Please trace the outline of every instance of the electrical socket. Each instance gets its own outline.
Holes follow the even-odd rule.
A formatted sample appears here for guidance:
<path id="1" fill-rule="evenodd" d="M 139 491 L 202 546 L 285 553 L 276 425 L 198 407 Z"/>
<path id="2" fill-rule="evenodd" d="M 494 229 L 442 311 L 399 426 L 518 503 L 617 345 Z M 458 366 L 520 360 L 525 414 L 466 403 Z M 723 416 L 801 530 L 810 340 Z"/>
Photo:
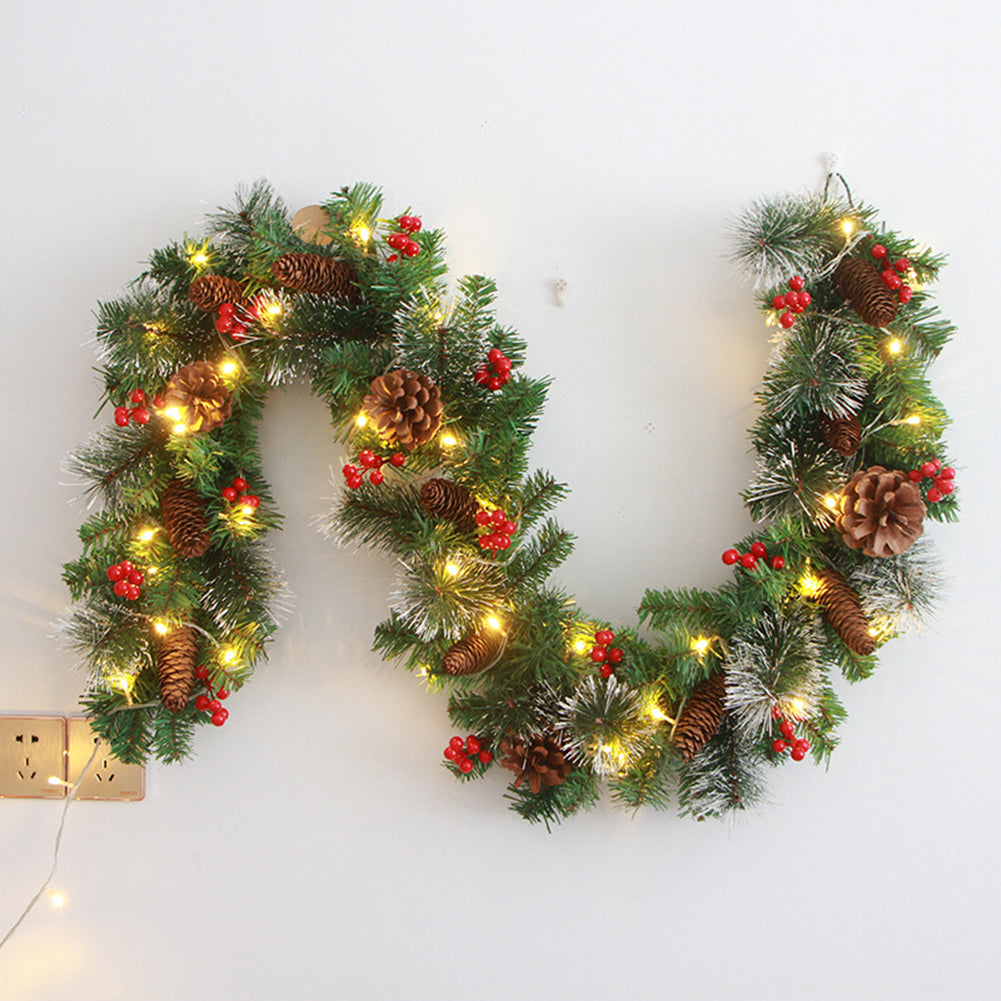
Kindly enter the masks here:
<path id="1" fill-rule="evenodd" d="M 65 797 L 66 747 L 66 720 L 62 717 L 28 716 L 0 716 L 0 797 L 59 799 Z M 50 776 L 59 779 L 59 784 L 49 784 Z"/>
<path id="2" fill-rule="evenodd" d="M 89 721 L 84 717 L 69 717 L 68 722 L 68 766 L 67 783 L 73 787 L 97 746 L 97 752 L 78 789 L 75 798 L 80 799 L 130 801 L 143 800 L 145 793 L 145 770 L 142 765 L 126 764 L 114 755 L 109 744 L 93 731 Z"/>

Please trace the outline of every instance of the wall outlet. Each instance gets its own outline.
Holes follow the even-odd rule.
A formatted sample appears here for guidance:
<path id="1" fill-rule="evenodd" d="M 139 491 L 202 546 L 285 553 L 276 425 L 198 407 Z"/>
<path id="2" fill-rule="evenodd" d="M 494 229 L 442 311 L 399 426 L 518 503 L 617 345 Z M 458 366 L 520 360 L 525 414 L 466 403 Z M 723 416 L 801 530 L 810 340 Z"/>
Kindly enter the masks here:
<path id="1" fill-rule="evenodd" d="M 97 745 L 97 753 L 85 775 L 76 794 L 75 799 L 134 801 L 143 799 L 145 794 L 145 770 L 143 766 L 126 764 L 114 756 L 109 744 L 97 735 L 91 727 L 89 720 L 83 717 L 69 717 L 68 722 L 68 758 L 67 781 L 71 787 L 75 784 Z"/>
<path id="2" fill-rule="evenodd" d="M 66 720 L 62 717 L 28 716 L 0 716 L 0 797 L 59 799 L 65 797 L 66 759 Z M 50 776 L 59 779 L 58 784 L 49 784 Z"/>

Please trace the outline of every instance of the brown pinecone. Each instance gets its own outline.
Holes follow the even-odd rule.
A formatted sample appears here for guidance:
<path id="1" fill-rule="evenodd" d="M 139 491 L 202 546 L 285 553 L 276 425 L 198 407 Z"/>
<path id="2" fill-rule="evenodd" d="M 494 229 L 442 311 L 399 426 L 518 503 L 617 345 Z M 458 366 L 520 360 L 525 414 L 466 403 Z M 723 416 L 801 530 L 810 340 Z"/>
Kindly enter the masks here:
<path id="1" fill-rule="evenodd" d="M 218 275 L 202 275 L 193 280 L 189 288 L 189 297 L 199 308 L 207 312 L 216 311 L 225 302 L 238 303 L 243 302 L 243 290 L 240 283 L 230 278 Z"/>
<path id="2" fill-rule="evenodd" d="M 156 651 L 156 660 L 161 701 L 165 709 L 173 713 L 181 712 L 187 705 L 195 685 L 195 670 L 199 647 L 197 631 L 189 626 L 179 626 L 168 633 L 159 640 Z"/>
<path id="3" fill-rule="evenodd" d="M 862 428 L 857 416 L 837 417 L 822 414 L 820 418 L 820 428 L 828 445 L 842 456 L 849 457 L 855 454 L 860 447 Z"/>
<path id="4" fill-rule="evenodd" d="M 819 584 L 816 595 L 826 620 L 848 648 L 857 655 L 864 656 L 873 653 L 877 645 L 869 630 L 869 624 L 863 613 L 859 599 L 842 574 L 834 569 L 825 569 L 815 573 Z"/>
<path id="5" fill-rule="evenodd" d="M 290 252 L 279 257 L 272 266 L 274 278 L 283 287 L 315 294 L 327 294 L 357 302 L 357 289 L 352 280 L 352 273 L 346 264 L 328 256 L 301 252 Z"/>
<path id="6" fill-rule="evenodd" d="M 444 478 L 432 478 L 423 484 L 420 491 L 421 504 L 429 515 L 450 519 L 462 530 L 471 531 L 475 528 L 479 505 L 474 494 L 466 487 Z"/>
<path id="7" fill-rule="evenodd" d="M 442 410 L 440 390 L 432 380 L 422 373 L 404 369 L 398 369 L 373 379 L 369 394 L 364 397 L 363 406 L 375 422 L 380 434 L 390 442 L 411 449 L 429 442 L 440 426 Z"/>
<path id="8" fill-rule="evenodd" d="M 698 684 L 686 700 L 674 730 L 672 742 L 684 761 L 689 762 L 716 733 L 724 716 L 725 676 L 720 670 Z"/>
<path id="9" fill-rule="evenodd" d="M 507 641 L 506 634 L 499 629 L 484 627 L 463 638 L 451 646 L 442 659 L 442 670 L 447 674 L 454 676 L 468 675 L 484 671 L 494 666 L 503 654 Z"/>
<path id="10" fill-rule="evenodd" d="M 554 738 L 536 734 L 524 740 L 512 733 L 500 741 L 499 747 L 503 755 L 502 766 L 512 771 L 516 777 L 511 786 L 517 790 L 526 780 L 533 794 L 538 794 L 544 786 L 550 787 L 563 784 L 572 769 L 572 765 L 566 758 L 564 751 Z"/>
<path id="11" fill-rule="evenodd" d="M 205 512 L 205 503 L 199 494 L 179 479 L 174 479 L 168 484 L 161 498 L 161 521 L 171 544 L 177 553 L 184 558 L 201 557 L 212 544 Z"/>
<path id="12" fill-rule="evenodd" d="M 845 486 L 840 496 L 836 525 L 846 545 L 853 549 L 862 549 L 865 554 L 872 557 L 881 557 L 901 554 L 912 545 L 923 532 L 923 519 L 926 509 L 917 485 L 909 480 L 907 473 L 897 470 L 888 470 L 881 466 L 874 466 L 857 472 Z"/>
<path id="13" fill-rule="evenodd" d="M 229 389 L 211 361 L 196 361 L 182 368 L 171 377 L 163 394 L 162 410 L 173 416 L 169 411 L 176 410 L 178 423 L 183 424 L 186 430 L 192 432 L 208 432 L 219 426 L 230 416 L 232 403 Z"/>
<path id="14" fill-rule="evenodd" d="M 849 302 L 862 320 L 873 327 L 884 327 L 895 318 L 897 310 L 897 299 L 884 283 L 878 269 L 869 263 L 858 258 L 846 256 L 839 263 L 832 275 L 832 281 L 839 294 Z"/>

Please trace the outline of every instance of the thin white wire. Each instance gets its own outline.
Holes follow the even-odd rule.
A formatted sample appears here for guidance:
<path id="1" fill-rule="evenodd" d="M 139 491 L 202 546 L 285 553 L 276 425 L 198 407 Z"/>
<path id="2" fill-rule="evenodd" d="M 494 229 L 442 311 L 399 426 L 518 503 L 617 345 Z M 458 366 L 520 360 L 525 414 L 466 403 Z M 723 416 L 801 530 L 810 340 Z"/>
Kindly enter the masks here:
<path id="1" fill-rule="evenodd" d="M 0 951 L 4 948 L 42 896 L 49 887 L 57 869 L 62 838 L 69 806 L 73 802 L 82 781 L 94 761 L 100 746 L 100 742 L 95 742 L 94 749 L 75 784 L 71 788 L 65 800 L 54 844 L 52 865 L 43 883 L 15 922 L 0 941 Z"/>

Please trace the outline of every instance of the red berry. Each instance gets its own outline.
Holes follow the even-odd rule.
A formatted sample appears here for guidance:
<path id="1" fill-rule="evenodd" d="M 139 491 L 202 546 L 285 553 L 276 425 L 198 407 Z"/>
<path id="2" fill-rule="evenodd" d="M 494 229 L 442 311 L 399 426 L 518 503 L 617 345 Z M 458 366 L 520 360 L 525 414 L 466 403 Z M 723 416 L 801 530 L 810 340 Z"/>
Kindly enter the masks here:
<path id="1" fill-rule="evenodd" d="M 495 369 L 499 375 L 506 381 L 509 376 L 512 366 L 511 360 L 503 355 L 496 364 Z"/>
<path id="2" fill-rule="evenodd" d="M 119 563 L 108 567 L 106 573 L 107 577 L 109 581 L 116 582 L 125 576 L 125 572 Z"/>
<path id="3" fill-rule="evenodd" d="M 600 646 L 594 646 L 590 652 L 590 659 L 596 663 L 602 663 L 606 658 L 606 651 L 604 647 Z"/>
<path id="4" fill-rule="evenodd" d="M 351 489 L 357 489 L 361 487 L 363 481 L 361 476 L 355 475 L 346 478 L 346 485 Z"/>
<path id="5" fill-rule="evenodd" d="M 798 744 L 792 748 L 791 757 L 793 761 L 800 761 L 804 759 L 807 751 Z"/>
<path id="6" fill-rule="evenodd" d="M 457 755 L 456 750 L 450 745 L 444 749 L 444 756 L 447 760 L 454 761 Z"/>
<path id="7" fill-rule="evenodd" d="M 942 468 L 942 463 L 940 459 L 934 456 L 931 461 L 933 465 L 935 471 L 937 472 Z"/>
<path id="8" fill-rule="evenodd" d="M 462 738 L 458 736 L 454 736 L 450 739 L 449 746 L 458 752 L 464 748 L 464 742 Z"/>
<path id="9" fill-rule="evenodd" d="M 778 704 L 774 704 L 772 708 L 772 716 L 774 720 L 778 720 L 782 718 L 782 713 L 780 708 Z"/>
<path id="10" fill-rule="evenodd" d="M 390 458 L 390 463 L 395 467 L 402 467 L 405 463 L 405 456 L 401 453 L 394 453 Z"/>
<path id="11" fill-rule="evenodd" d="M 485 534 L 480 537 L 478 541 L 480 547 L 486 549 L 491 548 L 492 544 L 493 536 L 489 534 Z"/>
<path id="12" fill-rule="evenodd" d="M 164 404 L 164 400 L 162 395 L 158 394 L 154 398 L 153 404 L 156 409 L 162 408 Z"/>
<path id="13" fill-rule="evenodd" d="M 364 468 L 368 468 L 371 466 L 374 456 L 371 450 L 367 449 L 363 449 L 359 454 L 359 460 Z"/>
<path id="14" fill-rule="evenodd" d="M 144 425 L 149 422 L 151 415 L 149 410 L 142 406 L 135 408 L 132 412 L 132 419 L 136 421 L 139 425 Z"/>
<path id="15" fill-rule="evenodd" d="M 242 477 L 236 477 L 232 482 L 232 488 L 239 492 L 246 489 L 248 485 L 246 480 Z"/>
<path id="16" fill-rule="evenodd" d="M 346 465 L 342 467 L 342 472 L 345 477 L 349 478 L 357 475 L 358 471 L 354 465 L 350 464 L 346 464 Z"/>
<path id="17" fill-rule="evenodd" d="M 129 414 L 127 409 L 123 407 L 118 407 L 115 411 L 114 418 L 116 425 L 123 427 L 128 425 L 129 421 Z"/>
<path id="18" fill-rule="evenodd" d="M 498 533 L 494 537 L 496 541 L 496 549 L 505 550 L 509 548 L 511 544 L 511 538 L 507 535 Z"/>
<path id="19" fill-rule="evenodd" d="M 480 751 L 478 757 L 480 762 L 484 764 L 489 764 L 493 760 L 493 756 L 491 750 L 485 749 Z"/>
<path id="20" fill-rule="evenodd" d="M 601 677 L 607 680 L 609 678 L 614 674 L 614 670 L 611 665 L 606 663 L 601 666 L 600 671 Z"/>
<path id="21" fill-rule="evenodd" d="M 234 325 L 235 321 L 232 314 L 225 316 L 220 314 L 215 323 L 217 331 L 221 333 L 227 333 L 231 331 Z"/>
<path id="22" fill-rule="evenodd" d="M 246 334 L 246 326 L 240 323 L 234 322 L 231 330 L 230 331 L 231 337 L 235 340 L 243 340 Z"/>
<path id="23" fill-rule="evenodd" d="M 466 740 L 466 750 L 471 755 L 477 755 L 481 749 L 481 745 L 478 739 L 473 735 L 469 735 Z"/>
<path id="24" fill-rule="evenodd" d="M 950 494 L 955 490 L 955 486 L 953 482 L 948 480 L 939 480 L 937 483 L 937 489 L 944 495 Z"/>
<path id="25" fill-rule="evenodd" d="M 420 253 L 421 247 L 416 241 L 408 240 L 405 245 L 400 251 L 407 257 L 413 257 Z"/>
<path id="26" fill-rule="evenodd" d="M 218 311 L 220 316 L 225 316 L 232 317 L 235 310 L 235 305 L 231 302 L 224 302 L 219 307 Z"/>
<path id="27" fill-rule="evenodd" d="M 772 302 L 772 307 L 777 310 L 785 308 L 785 296 L 782 294 L 773 297 Z"/>
<path id="28" fill-rule="evenodd" d="M 141 591 L 138 585 L 128 583 L 126 589 L 125 596 L 127 600 L 132 601 L 138 600 L 141 595 Z"/>
<path id="29" fill-rule="evenodd" d="M 203 681 L 207 680 L 209 676 L 209 672 L 207 668 L 203 665 L 196 666 L 195 673 L 197 678 Z"/>
<path id="30" fill-rule="evenodd" d="M 394 233 L 389 236 L 387 242 L 390 247 L 395 250 L 403 250 L 406 246 L 409 240 L 406 234 L 401 232 Z"/>
<path id="31" fill-rule="evenodd" d="M 804 312 L 806 307 L 800 303 L 797 298 L 797 301 L 789 306 L 794 314 L 800 314 Z"/>
<path id="32" fill-rule="evenodd" d="M 927 461 L 921 465 L 921 472 L 924 477 L 933 477 L 938 470 L 933 461 Z"/>
<path id="33" fill-rule="evenodd" d="M 805 284 L 805 279 L 801 276 L 795 275 L 789 279 L 788 285 L 790 289 L 797 291 L 802 290 Z"/>
<path id="34" fill-rule="evenodd" d="M 214 698 L 209 701 L 207 708 L 213 713 L 218 712 L 222 709 L 221 703 L 216 699 Z"/>
<path id="35" fill-rule="evenodd" d="M 136 389 L 131 393 L 130 398 L 131 402 L 138 404 L 144 403 L 145 395 L 142 389 Z"/>
<path id="36" fill-rule="evenodd" d="M 779 754 L 783 753 L 786 749 L 786 741 L 779 739 L 775 739 L 772 744 L 772 748 L 773 752 Z"/>
<path id="37" fill-rule="evenodd" d="M 260 504 L 260 499 L 257 495 L 247 494 L 242 499 L 242 503 L 247 506 L 256 509 Z"/>
<path id="38" fill-rule="evenodd" d="M 473 770 L 474 766 L 472 761 L 467 756 L 459 762 L 460 771 L 467 774 Z"/>
<path id="39" fill-rule="evenodd" d="M 399 255 L 394 253 L 387 257 L 387 263 L 394 263 L 399 260 Z"/>
<path id="40" fill-rule="evenodd" d="M 422 227 L 422 222 L 420 218 L 412 215 L 409 219 L 409 232 L 414 233 L 420 231 Z"/>
<path id="41" fill-rule="evenodd" d="M 231 693 L 230 691 L 224 688 L 220 688 L 216 693 L 216 698 L 222 700 L 227 699 Z"/>
<path id="42" fill-rule="evenodd" d="M 614 632 L 607 629 L 597 630 L 595 634 L 595 639 L 598 644 L 606 646 L 614 641 Z"/>
<path id="43" fill-rule="evenodd" d="M 128 576 L 128 582 L 134 585 L 140 585 L 143 583 L 144 577 L 143 573 L 138 570 L 132 570 Z"/>
<path id="44" fill-rule="evenodd" d="M 872 256 L 878 259 L 886 258 L 887 252 L 887 248 L 880 244 L 875 244 L 872 249 Z"/>
<path id="45" fill-rule="evenodd" d="M 908 477 L 911 482 L 919 482 L 923 479 L 923 475 L 921 471 L 917 469 L 913 469 L 908 472 Z"/>
<path id="46" fill-rule="evenodd" d="M 760 542 L 754 542 L 750 548 L 750 553 L 757 558 L 764 558 L 767 554 L 767 550 L 764 544 Z"/>
<path id="47" fill-rule="evenodd" d="M 504 511 L 498 508 L 493 510 L 491 513 L 491 520 L 496 525 L 502 525 L 506 520 L 506 515 Z"/>
<path id="48" fill-rule="evenodd" d="M 613 648 L 608 651 L 608 655 L 607 659 L 612 663 L 620 663 L 624 656 L 623 650 L 619 648 Z"/>
<path id="49" fill-rule="evenodd" d="M 495 376 L 488 378 L 487 387 L 490 391 L 498 391 L 504 383 L 499 377 Z"/>
<path id="50" fill-rule="evenodd" d="M 900 257 L 894 264 L 895 269 L 901 274 L 902 274 L 909 270 L 911 266 L 911 262 L 905 257 Z"/>
<path id="51" fill-rule="evenodd" d="M 950 480 L 955 478 L 955 468 L 947 466 L 942 468 L 940 474 L 941 478 L 945 479 Z"/>
<path id="52" fill-rule="evenodd" d="M 785 565 L 785 561 L 782 556 L 776 555 L 771 558 L 770 565 L 773 570 L 782 570 Z"/>
<path id="53" fill-rule="evenodd" d="M 913 294 L 912 288 L 906 285 L 902 285 L 898 292 L 898 299 L 900 303 L 905 304 L 911 301 Z"/>
<path id="54" fill-rule="evenodd" d="M 942 499 L 943 495 L 941 491 L 937 488 L 933 487 L 928 490 L 926 497 L 930 503 L 937 503 Z"/>
<path id="55" fill-rule="evenodd" d="M 222 499 L 223 499 L 230 503 L 234 502 L 238 495 L 237 490 L 231 487 L 222 488 L 221 495 Z"/>
<path id="56" fill-rule="evenodd" d="M 208 710 L 210 701 L 206 695 L 199 695 L 195 701 L 195 706 L 197 710 L 203 712 Z"/>
<path id="57" fill-rule="evenodd" d="M 223 726 L 228 718 L 229 714 L 228 710 L 224 708 L 221 708 L 212 714 L 211 719 L 212 724 L 218 727 Z"/>
<path id="58" fill-rule="evenodd" d="M 808 740 L 802 738 L 795 741 L 794 748 L 799 747 L 804 753 L 810 749 L 810 745 Z"/>
<path id="59" fill-rule="evenodd" d="M 723 563 L 726 565 L 731 566 L 737 563 L 740 558 L 739 552 L 735 549 L 728 549 L 723 553 L 721 558 Z"/>
<path id="60" fill-rule="evenodd" d="M 516 523 L 507 519 L 500 527 L 501 532 L 508 536 L 513 535 L 517 528 Z"/>
<path id="61" fill-rule="evenodd" d="M 889 289 L 894 290 L 900 289 L 903 283 L 899 276 L 892 269 L 886 269 L 881 274 L 884 283 Z"/>
<path id="62" fill-rule="evenodd" d="M 798 301 L 800 306 L 804 308 L 808 307 L 812 301 L 812 297 L 809 292 L 804 290 L 798 293 Z"/>
<path id="63" fill-rule="evenodd" d="M 500 359 L 504 357 L 503 353 L 500 349 L 495 347 L 488 352 L 488 360 L 491 364 L 496 366 Z"/>
<path id="64" fill-rule="evenodd" d="M 370 482 L 374 485 L 379 485 L 384 482 L 385 477 L 383 473 L 377 469 L 371 472 L 370 477 Z"/>
<path id="65" fill-rule="evenodd" d="M 783 721 L 780 726 L 780 731 L 783 737 L 793 739 L 795 732 L 795 728 L 793 723 L 789 721 Z"/>
<path id="66" fill-rule="evenodd" d="M 492 523 L 491 512 L 481 508 L 477 513 L 476 520 L 477 525 L 483 527 Z"/>
<path id="67" fill-rule="evenodd" d="M 114 594 L 120 597 L 126 596 L 129 586 L 127 580 L 123 579 L 119 579 L 114 583 L 113 588 Z"/>
<path id="68" fill-rule="evenodd" d="M 135 569 L 134 564 L 129 560 L 122 560 L 120 565 L 126 573 L 128 573 Z"/>
<path id="69" fill-rule="evenodd" d="M 747 569 L 753 569 L 756 567 L 757 563 L 755 556 L 751 553 L 745 553 L 740 558 L 740 562 L 741 566 Z"/>
<path id="70" fill-rule="evenodd" d="M 782 314 L 779 320 L 780 324 L 783 328 L 788 329 L 794 325 L 795 317 L 793 313 L 787 311 Z"/>
<path id="71" fill-rule="evenodd" d="M 795 291 L 790 291 L 784 295 L 784 305 L 791 308 L 798 306 L 799 302 L 798 296 Z"/>
<path id="72" fill-rule="evenodd" d="M 474 375 L 474 381 L 479 385 L 486 385 L 489 381 L 491 377 L 487 367 L 480 367 L 475 370 Z"/>

